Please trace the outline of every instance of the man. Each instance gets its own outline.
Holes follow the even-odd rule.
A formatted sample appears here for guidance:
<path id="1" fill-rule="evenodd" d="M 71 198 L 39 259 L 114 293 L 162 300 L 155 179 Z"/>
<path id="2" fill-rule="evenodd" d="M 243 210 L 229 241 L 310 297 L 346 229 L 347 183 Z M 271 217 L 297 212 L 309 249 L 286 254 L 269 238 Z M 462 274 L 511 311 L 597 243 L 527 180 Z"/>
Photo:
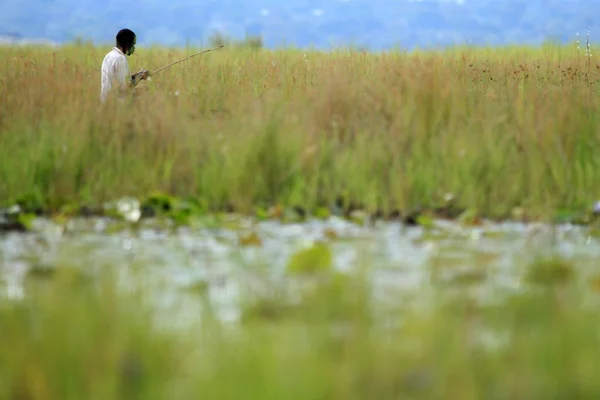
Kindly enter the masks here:
<path id="1" fill-rule="evenodd" d="M 118 92 L 118 97 L 122 99 L 140 80 L 147 79 L 150 74 L 148 70 L 143 70 L 135 74 L 130 75 L 127 57 L 132 55 L 135 51 L 136 40 L 136 36 L 134 32 L 128 29 L 121 29 L 116 36 L 116 45 L 105 57 L 102 64 L 101 75 L 101 100 L 104 104 L 114 87 Z"/>

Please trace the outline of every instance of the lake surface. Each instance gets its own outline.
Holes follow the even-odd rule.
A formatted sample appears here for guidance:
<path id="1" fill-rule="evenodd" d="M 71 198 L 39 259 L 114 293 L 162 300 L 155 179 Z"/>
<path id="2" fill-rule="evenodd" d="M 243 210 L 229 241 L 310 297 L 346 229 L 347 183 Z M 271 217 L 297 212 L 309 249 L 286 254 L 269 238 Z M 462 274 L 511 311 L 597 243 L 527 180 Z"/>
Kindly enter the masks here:
<path id="1" fill-rule="evenodd" d="M 314 219 L 299 223 L 263 221 L 233 215 L 219 226 L 202 221 L 183 227 L 168 226 L 164 221 L 143 220 L 135 231 L 122 222 L 103 218 L 70 220 L 62 226 L 45 219 L 36 220 L 31 233 L 8 233 L 0 236 L 0 287 L 5 297 L 22 298 L 31 270 L 39 277 L 53 268 L 71 267 L 91 275 L 104 268 L 111 268 L 117 272 L 123 289 L 144 285 L 153 293 L 151 300 L 160 316 L 168 318 L 169 324 L 186 323 L 196 319 L 203 302 L 197 300 L 199 293 L 214 306 L 220 319 L 235 322 L 240 318 L 239 302 L 243 295 L 260 293 L 270 286 L 286 285 L 286 267 L 292 255 L 318 241 L 327 242 L 333 254 L 333 268 L 344 274 L 365 267 L 377 301 L 406 301 L 405 306 L 426 307 L 432 285 L 470 294 L 482 302 L 499 300 L 504 295 L 523 289 L 524 266 L 540 257 L 558 255 L 573 262 L 581 277 L 592 276 L 600 251 L 599 242 L 588 228 L 570 225 L 555 225 L 483 222 L 480 226 L 466 227 L 454 222 L 435 221 L 435 228 L 410 227 L 398 222 L 380 222 L 362 225 L 335 217 L 324 220 Z"/>

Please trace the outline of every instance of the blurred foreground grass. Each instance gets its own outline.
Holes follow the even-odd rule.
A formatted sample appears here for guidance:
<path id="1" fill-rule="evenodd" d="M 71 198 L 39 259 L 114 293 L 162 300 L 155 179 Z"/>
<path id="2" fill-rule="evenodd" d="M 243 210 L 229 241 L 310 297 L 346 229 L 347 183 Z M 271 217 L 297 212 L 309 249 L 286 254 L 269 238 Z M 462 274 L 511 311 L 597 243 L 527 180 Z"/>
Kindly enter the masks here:
<path id="1" fill-rule="evenodd" d="M 0 398 L 13 400 L 238 398 L 249 399 L 363 399 L 367 398 L 444 399 L 505 399 L 596 398 L 600 393 L 598 375 L 600 340 L 598 333 L 598 309 L 594 291 L 581 290 L 580 281 L 563 272 L 573 266 L 561 260 L 547 260 L 523 267 L 523 284 L 532 285 L 532 289 L 498 297 L 486 303 L 474 300 L 464 287 L 450 292 L 435 284 L 412 297 L 391 292 L 387 303 L 376 303 L 363 274 L 342 275 L 326 273 L 311 276 L 291 297 L 280 286 L 272 287 L 269 296 L 242 300 L 243 317 L 239 323 L 222 322 L 203 291 L 197 292 L 197 301 L 203 304 L 200 323 L 190 321 L 186 328 L 172 326 L 156 319 L 147 300 L 152 296 L 140 285 L 122 292 L 108 271 L 92 280 L 73 268 L 58 268 L 54 274 L 29 276 L 24 299 L 0 299 Z"/>
<path id="2" fill-rule="evenodd" d="M 56 50 L 39 48 L 0 48 L 0 200 L 7 206 L 24 197 L 37 208 L 56 210 L 65 205 L 96 205 L 128 194 L 142 199 L 154 190 L 193 199 L 212 209 L 233 209 L 251 213 L 257 205 L 298 205 L 310 210 L 333 203 L 340 197 L 368 210 L 394 211 L 438 205 L 449 192 L 455 196 L 458 206 L 489 216 L 506 217 L 518 206 L 534 218 L 560 210 L 582 210 L 600 197 L 599 106 L 600 67 L 576 52 L 576 46 L 544 46 L 540 48 L 456 49 L 440 52 L 406 54 L 400 51 L 376 54 L 342 50 L 326 53 L 285 50 L 220 49 L 163 71 L 146 84 L 146 92 L 131 105 L 99 107 L 100 64 L 107 49 L 73 45 Z M 140 48 L 130 60 L 132 71 L 157 68 L 191 53 L 180 49 Z"/>

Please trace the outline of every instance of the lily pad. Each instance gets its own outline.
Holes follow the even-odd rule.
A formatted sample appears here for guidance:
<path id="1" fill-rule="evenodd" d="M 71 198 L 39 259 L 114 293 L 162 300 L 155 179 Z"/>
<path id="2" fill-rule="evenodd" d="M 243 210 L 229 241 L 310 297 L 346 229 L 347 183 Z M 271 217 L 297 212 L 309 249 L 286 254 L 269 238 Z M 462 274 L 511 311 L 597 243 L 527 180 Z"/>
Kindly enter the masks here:
<path id="1" fill-rule="evenodd" d="M 123 232 L 129 229 L 131 227 L 125 222 L 121 221 L 117 221 L 107 225 L 104 232 L 107 234 L 114 234 L 118 233 Z"/>
<path id="2" fill-rule="evenodd" d="M 526 278 L 528 282 L 544 285 L 557 285 L 566 283 L 572 280 L 575 274 L 573 264 L 558 258 L 549 258 L 547 259 L 543 259 L 533 263 L 529 266 Z"/>
<path id="3" fill-rule="evenodd" d="M 310 247 L 299 251 L 292 255 L 287 266 L 287 272 L 294 274 L 307 274 L 326 271 L 331 271 L 333 264 L 333 255 L 331 250 L 327 244 L 322 242 L 316 242 Z"/>
<path id="4" fill-rule="evenodd" d="M 476 251 L 473 256 L 476 264 L 482 266 L 488 266 L 488 265 L 497 261 L 502 257 L 502 254 L 493 252 L 480 251 Z"/>
<path id="5" fill-rule="evenodd" d="M 235 214 L 227 214 L 219 216 L 218 220 L 219 220 L 222 228 L 227 229 L 238 231 L 244 227 L 244 219 L 242 216 Z"/>
<path id="6" fill-rule="evenodd" d="M 425 228 L 433 228 L 435 225 L 433 218 L 428 215 L 423 214 L 419 215 L 415 218 L 417 225 L 421 226 Z"/>
<path id="7" fill-rule="evenodd" d="M 479 226 L 482 224 L 482 220 L 477 210 L 473 209 L 469 209 L 462 213 L 459 217 L 459 222 L 464 226 Z"/>
<path id="8" fill-rule="evenodd" d="M 441 270 L 451 268 L 459 268 L 463 267 L 468 264 L 469 261 L 466 257 L 457 255 L 451 255 L 437 254 L 430 257 L 429 264 L 433 270 Z"/>
<path id="9" fill-rule="evenodd" d="M 315 210 L 315 217 L 319 219 L 327 219 L 331 216 L 331 212 L 328 208 L 324 207 L 320 207 Z"/>
<path id="10" fill-rule="evenodd" d="M 552 219 L 554 223 L 562 224 L 565 223 L 573 223 L 581 219 L 582 217 L 581 213 L 577 211 L 573 210 L 558 210 L 554 215 Z"/>
<path id="11" fill-rule="evenodd" d="M 423 232 L 421 236 L 414 242 L 433 241 L 442 241 L 448 239 L 452 237 L 452 232 L 445 230 L 439 229 L 441 230 L 431 230 Z"/>
<path id="12" fill-rule="evenodd" d="M 46 279 L 55 277 L 56 269 L 55 267 L 38 264 L 33 264 L 27 271 L 27 278 Z"/>
<path id="13" fill-rule="evenodd" d="M 282 218 L 284 212 L 284 208 L 283 206 L 278 204 L 278 205 L 273 206 L 268 209 L 268 217 L 271 218 L 278 218 L 276 219 Z"/>
<path id="14" fill-rule="evenodd" d="M 255 211 L 255 216 L 256 216 L 258 220 L 265 221 L 263 220 L 268 220 L 269 216 L 268 210 L 262 207 L 257 207 Z"/>
<path id="15" fill-rule="evenodd" d="M 520 207 L 516 207 L 511 210 L 511 217 L 513 220 L 520 221 L 524 221 L 526 217 L 526 212 L 524 208 Z"/>
<path id="16" fill-rule="evenodd" d="M 65 226 L 68 222 L 69 220 L 69 216 L 65 214 L 61 213 L 52 216 L 51 219 L 54 223 L 61 226 Z"/>
<path id="17" fill-rule="evenodd" d="M 28 231 L 32 229 L 33 222 L 36 218 L 36 215 L 32 213 L 21 213 L 23 214 L 19 214 L 17 218 L 17 222 L 23 226 Z"/>
<path id="18" fill-rule="evenodd" d="M 355 210 L 350 213 L 349 218 L 351 222 L 361 225 L 365 225 L 368 220 L 369 216 L 365 211 L 359 210 Z"/>
<path id="19" fill-rule="evenodd" d="M 447 283 L 451 284 L 464 285 L 471 285 L 481 283 L 487 279 L 488 275 L 487 271 L 484 269 L 480 269 L 476 268 L 474 269 L 470 269 L 454 273 L 448 279 Z"/>
<path id="20" fill-rule="evenodd" d="M 194 294 L 203 295 L 207 293 L 210 287 L 210 283 L 205 280 L 199 280 L 195 282 L 185 287 L 184 286 L 184 291 L 190 293 Z"/>
<path id="21" fill-rule="evenodd" d="M 59 215 L 66 217 L 72 217 L 76 216 L 80 213 L 81 207 L 77 204 L 66 204 L 61 207 L 59 211 Z"/>
<path id="22" fill-rule="evenodd" d="M 305 218 L 305 213 L 302 208 L 296 207 L 286 207 L 283 212 L 282 219 L 282 221 L 287 223 L 302 222 Z"/>
<path id="23" fill-rule="evenodd" d="M 93 282 L 92 276 L 87 275 L 79 268 L 69 265 L 59 265 L 61 266 L 39 264 L 35 263 L 29 268 L 25 277 L 25 282 L 29 284 L 36 282 L 56 282 L 64 284 L 68 284 L 78 286 L 87 285 Z"/>
<path id="24" fill-rule="evenodd" d="M 501 239 L 506 237 L 507 235 L 507 233 L 503 231 L 487 230 L 485 230 L 481 232 L 481 234 L 482 236 L 488 238 Z"/>
<path id="25" fill-rule="evenodd" d="M 260 237 L 255 231 L 251 231 L 251 232 L 241 234 L 238 239 L 240 245 L 243 246 L 260 246 L 262 245 L 262 241 Z"/>
<path id="26" fill-rule="evenodd" d="M 245 304 L 242 308 L 241 319 L 243 323 L 259 322 L 279 320 L 289 315 L 289 306 L 286 304 L 285 299 L 280 298 L 280 296 L 273 296 L 271 297 L 267 297 L 255 299 Z"/>
<path id="27" fill-rule="evenodd" d="M 326 228 L 323 233 L 323 234 L 327 239 L 331 240 L 335 240 L 339 238 L 338 232 L 331 228 Z"/>
<path id="28" fill-rule="evenodd" d="M 222 222 L 218 215 L 212 214 L 210 214 L 205 216 L 198 218 L 198 224 L 208 229 L 217 229 L 222 227 Z"/>

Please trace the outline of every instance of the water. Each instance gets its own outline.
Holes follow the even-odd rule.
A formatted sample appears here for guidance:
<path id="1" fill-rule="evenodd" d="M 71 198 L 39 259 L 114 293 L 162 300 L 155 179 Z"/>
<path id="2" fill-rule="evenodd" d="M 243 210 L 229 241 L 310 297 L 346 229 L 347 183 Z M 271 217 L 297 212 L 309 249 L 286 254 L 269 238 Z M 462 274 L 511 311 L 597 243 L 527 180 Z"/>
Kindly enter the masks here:
<path id="1" fill-rule="evenodd" d="M 169 320 L 169 324 L 185 323 L 197 319 L 203 306 L 198 300 L 198 292 L 217 310 L 219 319 L 235 322 L 240 318 L 239 303 L 242 295 L 250 293 L 259 294 L 270 285 L 282 285 L 286 280 L 285 268 L 292 255 L 318 241 L 327 241 L 333 253 L 333 267 L 341 273 L 350 273 L 361 267 L 367 267 L 369 280 L 379 301 L 410 299 L 414 307 L 426 307 L 428 290 L 434 284 L 441 284 L 464 293 L 468 290 L 479 302 L 497 301 L 502 295 L 522 290 L 523 266 L 541 256 L 559 255 L 574 262 L 582 276 L 593 271 L 594 261 L 600 254 L 599 242 L 586 228 L 569 225 L 552 226 L 539 224 L 499 223 L 484 222 L 482 226 L 468 227 L 445 221 L 437 221 L 434 229 L 406 226 L 398 222 L 381 222 L 371 225 L 361 225 L 335 217 L 324 220 L 315 219 L 300 223 L 261 222 L 233 215 L 229 222 L 219 227 L 201 223 L 177 228 L 145 219 L 138 230 L 118 229 L 124 223 L 105 219 L 75 219 L 62 226 L 45 219 L 35 221 L 33 233 L 8 233 L 0 237 L 0 285 L 4 295 L 10 298 L 21 298 L 24 294 L 27 275 L 30 270 L 42 271 L 46 268 L 71 267 L 92 275 L 104 268 L 113 268 L 118 274 L 123 290 L 141 285 L 151 289 L 152 301 L 158 313 Z M 247 245 L 242 244 L 244 237 L 258 239 Z"/>

